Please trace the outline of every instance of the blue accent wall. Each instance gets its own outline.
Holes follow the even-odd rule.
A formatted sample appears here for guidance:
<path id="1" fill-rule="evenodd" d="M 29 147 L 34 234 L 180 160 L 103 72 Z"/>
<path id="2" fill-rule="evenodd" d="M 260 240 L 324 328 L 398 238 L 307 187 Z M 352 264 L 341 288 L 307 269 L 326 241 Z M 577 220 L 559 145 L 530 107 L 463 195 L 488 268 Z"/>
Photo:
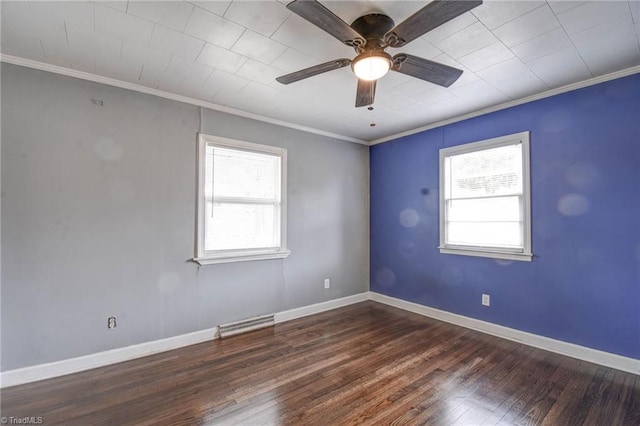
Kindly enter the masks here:
<path id="1" fill-rule="evenodd" d="M 629 357 L 640 358 L 640 73 L 430 130 L 371 147 L 371 290 L 386 295 L 532 333 Z M 533 262 L 507 261 L 439 253 L 438 196 L 438 154 L 440 148 L 488 139 L 530 130 L 531 144 L 532 227 Z M 491 294 L 491 307 L 481 306 L 481 293 Z"/>

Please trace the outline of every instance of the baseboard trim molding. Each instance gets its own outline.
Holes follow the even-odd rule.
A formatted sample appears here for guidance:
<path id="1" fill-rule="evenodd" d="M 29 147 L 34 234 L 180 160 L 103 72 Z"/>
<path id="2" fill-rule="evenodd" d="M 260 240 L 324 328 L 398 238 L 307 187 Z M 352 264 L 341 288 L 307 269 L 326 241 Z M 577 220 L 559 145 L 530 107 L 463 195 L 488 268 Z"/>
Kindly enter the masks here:
<path id="1" fill-rule="evenodd" d="M 0 377 L 0 389 L 52 378 L 106 366 L 207 341 L 219 338 L 219 327 L 212 328 L 167 338 L 109 350 L 83 356 L 1 372 Z M 280 312 L 275 314 L 275 323 L 283 322 L 364 301 L 369 299 L 369 291 L 354 295 L 302 307 Z"/>
<path id="2" fill-rule="evenodd" d="M 219 338 L 218 327 L 157 340 L 109 350 L 83 356 L 6 371 L 0 374 L 0 388 L 4 388 L 66 375 L 109 365 L 134 359 L 215 339 Z"/>
<path id="3" fill-rule="evenodd" d="M 626 357 L 578 345 L 541 336 L 448 312 L 374 292 L 366 292 L 279 312 L 274 315 L 276 324 L 335 309 L 364 301 L 371 300 L 421 315 L 464 327 L 548 351 L 627 372 L 640 375 L 640 360 Z M 74 358 L 7 371 L 0 373 L 0 388 L 5 388 L 75 373 L 122 362 L 207 341 L 219 338 L 218 327 L 207 329 L 172 337 L 110 350 Z"/>
<path id="4" fill-rule="evenodd" d="M 330 310 L 334 309 L 369 300 L 370 297 L 369 292 L 365 292 L 353 295 L 305 306 L 302 307 L 280 312 L 275 314 L 275 322 L 279 323 Z"/>
<path id="5" fill-rule="evenodd" d="M 640 375 L 640 360 L 606 352 L 542 336 L 468 317 L 407 301 L 370 291 L 370 300 L 398 308 L 421 315 L 464 327 L 534 347 L 585 361 L 638 375 Z"/>

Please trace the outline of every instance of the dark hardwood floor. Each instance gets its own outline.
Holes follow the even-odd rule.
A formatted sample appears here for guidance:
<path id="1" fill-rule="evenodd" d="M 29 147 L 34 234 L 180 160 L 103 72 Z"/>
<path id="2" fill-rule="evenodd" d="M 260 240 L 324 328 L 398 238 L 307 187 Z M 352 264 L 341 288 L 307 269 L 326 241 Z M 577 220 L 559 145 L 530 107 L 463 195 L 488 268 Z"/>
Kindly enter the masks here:
<path id="1" fill-rule="evenodd" d="M 4 389 L 1 394 L 2 417 L 41 416 L 45 424 L 85 425 L 100 424 L 110 425 L 273 424 L 328 425 L 375 424 L 488 425 L 540 424 L 549 425 L 640 425 L 640 377 L 634 375 L 565 357 L 409 313 L 373 302 L 364 302 L 235 337 L 200 344 L 111 366 L 35 383 Z"/>

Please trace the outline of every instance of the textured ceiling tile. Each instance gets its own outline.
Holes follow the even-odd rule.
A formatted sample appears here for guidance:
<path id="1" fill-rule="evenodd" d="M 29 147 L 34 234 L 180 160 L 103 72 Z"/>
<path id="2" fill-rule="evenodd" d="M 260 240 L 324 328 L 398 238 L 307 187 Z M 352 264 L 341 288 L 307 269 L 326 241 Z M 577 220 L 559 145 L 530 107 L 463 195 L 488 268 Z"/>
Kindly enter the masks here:
<path id="1" fill-rule="evenodd" d="M 330 35 L 301 18 L 292 14 L 274 34 L 271 39 L 301 52 L 316 59 L 320 62 L 346 57 L 351 58 L 355 56 L 354 50 L 341 43 Z"/>
<path id="2" fill-rule="evenodd" d="M 275 60 L 279 56 L 288 48 L 286 46 L 261 35 L 248 30 L 246 30 L 231 50 L 242 55 L 253 58 L 261 62 L 268 64 Z"/>
<path id="3" fill-rule="evenodd" d="M 144 68 L 141 74 L 141 80 L 147 83 L 151 87 L 171 93 L 177 93 L 185 78 L 184 76 L 157 70 L 153 70 Z"/>
<path id="4" fill-rule="evenodd" d="M 414 55 L 419 56 L 426 59 L 431 59 L 441 54 L 443 52 L 436 47 L 430 42 L 423 38 L 419 38 L 414 40 L 401 48 L 397 49 L 390 48 L 388 51 L 392 56 L 400 52 L 404 53 L 408 53 Z"/>
<path id="5" fill-rule="evenodd" d="M 477 81 L 453 90 L 452 93 L 458 98 L 466 100 L 476 98 L 486 99 L 493 103 L 499 103 L 508 101 L 509 97 L 488 83 L 482 80 Z"/>
<path id="6" fill-rule="evenodd" d="M 212 73 L 214 68 L 203 64 L 185 60 L 175 56 L 173 56 L 166 70 L 167 73 L 176 75 L 177 76 L 183 76 L 188 80 L 194 83 L 203 83 Z"/>
<path id="7" fill-rule="evenodd" d="M 249 82 L 249 80 L 243 77 L 225 72 L 220 70 L 214 70 L 214 71 L 205 83 L 206 86 L 211 87 L 216 87 L 219 89 L 224 88 L 230 91 L 240 92 Z"/>
<path id="8" fill-rule="evenodd" d="M 19 31 L 20 27 L 24 26 L 31 27 L 34 25 L 34 15 L 27 2 L 9 1 L 11 2 L 4 1 L 0 6 L 3 27 L 8 25 L 15 32 Z"/>
<path id="9" fill-rule="evenodd" d="M 150 43 L 150 47 L 168 53 L 181 57 L 188 60 L 195 60 L 201 51 L 206 42 L 177 31 L 164 27 L 160 25 L 156 25 L 153 32 L 152 39 Z"/>
<path id="10" fill-rule="evenodd" d="M 478 22 L 477 18 L 470 12 L 467 12 L 432 30 L 423 36 L 424 39 L 434 44 Z"/>
<path id="11" fill-rule="evenodd" d="M 406 96 L 400 95 L 390 91 L 382 91 L 376 95 L 375 104 L 373 105 L 397 111 L 405 109 L 413 106 L 418 102 Z"/>
<path id="12" fill-rule="evenodd" d="M 282 75 L 282 71 L 252 59 L 248 59 L 236 73 L 236 75 L 244 77 L 250 80 L 269 85 L 275 82 L 276 77 Z"/>
<path id="13" fill-rule="evenodd" d="M 188 3 L 192 4 L 198 7 L 221 16 L 223 16 L 226 11 L 231 3 L 231 1 L 221 0 L 217 0 L 213 1 L 209 0 L 210 1 L 189 1 Z"/>
<path id="14" fill-rule="evenodd" d="M 544 1 L 508 1 L 500 0 L 490 1 L 485 0 L 483 4 L 475 8 L 471 11 L 479 20 L 491 30 L 507 23 L 533 10 L 546 4 Z"/>
<path id="15" fill-rule="evenodd" d="M 459 58 L 494 43 L 498 41 L 492 33 L 488 31 L 484 25 L 478 22 L 442 40 L 435 43 L 437 47 L 450 56 L 454 58 Z"/>
<path id="16" fill-rule="evenodd" d="M 628 3 L 620 1 L 594 1 L 592 2 L 587 2 L 557 15 L 558 19 L 565 30 L 571 35 L 592 27 L 605 23 L 621 16 L 630 14 L 630 9 Z"/>
<path id="17" fill-rule="evenodd" d="M 477 81 L 478 77 L 475 73 L 464 66 L 458 61 L 444 53 L 432 59 L 436 62 L 442 63 L 459 69 L 463 71 L 463 73 L 448 89 L 453 89 Z"/>
<path id="18" fill-rule="evenodd" d="M 452 90 L 446 89 L 439 86 L 434 85 L 430 85 L 425 87 L 426 90 L 421 91 L 417 90 L 412 93 L 408 95 L 409 98 L 426 105 L 434 104 L 453 97 L 454 95 Z"/>
<path id="19" fill-rule="evenodd" d="M 573 47 L 566 48 L 536 59 L 527 63 L 527 65 L 537 76 L 551 88 L 559 87 L 576 81 L 591 78 L 592 76 L 582 59 Z"/>
<path id="20" fill-rule="evenodd" d="M 555 14 L 558 14 L 585 3 L 585 1 L 561 0 L 548 0 L 547 2 Z"/>
<path id="21" fill-rule="evenodd" d="M 155 25 L 151 22 L 98 4 L 95 4 L 95 30 L 104 33 L 120 38 L 141 43 L 149 43 Z"/>
<path id="22" fill-rule="evenodd" d="M 385 75 L 381 81 L 381 84 L 384 89 L 390 91 L 394 88 L 399 86 L 414 78 L 407 75 L 396 72 L 390 72 L 386 75 Z"/>
<path id="23" fill-rule="evenodd" d="M 164 71 L 167 67 L 171 58 L 171 54 L 148 47 L 145 45 L 125 40 L 123 42 L 121 55 L 124 61 L 134 64 L 138 66 L 156 70 Z"/>
<path id="24" fill-rule="evenodd" d="M 629 4 L 633 20 L 636 25 L 640 23 L 640 1 L 636 0 L 629 0 Z"/>
<path id="25" fill-rule="evenodd" d="M 294 49 L 288 48 L 271 63 L 271 65 L 281 70 L 288 72 L 292 72 L 319 64 L 317 60 Z"/>
<path id="26" fill-rule="evenodd" d="M 288 9 L 278 2 L 254 1 L 233 1 L 224 15 L 225 18 L 237 23 L 253 31 L 268 37 L 270 36 L 278 29 L 291 13 Z"/>
<path id="27" fill-rule="evenodd" d="M 67 38 L 65 22 L 61 17 L 54 18 L 32 12 L 27 2 L 21 2 L 2 2 L 0 9 L 2 13 L 2 34 L 8 31 L 17 37 L 21 36 L 26 38 L 35 37 L 39 37 L 49 45 L 67 45 Z"/>
<path id="28" fill-rule="evenodd" d="M 525 62 L 541 57 L 572 46 L 570 39 L 562 28 L 557 29 L 549 32 L 519 45 L 515 46 L 511 49 L 513 53 Z"/>
<path id="29" fill-rule="evenodd" d="M 99 5 L 107 7 L 126 13 L 128 6 L 128 2 L 127 0 L 117 1 L 109 1 L 99 0 L 95 3 L 101 4 Z"/>
<path id="30" fill-rule="evenodd" d="M 515 58 L 478 72 L 478 75 L 497 89 L 506 94 L 513 99 L 517 99 L 538 92 L 545 91 L 548 87 L 541 81 L 518 59 Z"/>
<path id="31" fill-rule="evenodd" d="M 246 57 L 241 55 L 211 44 L 206 44 L 198 58 L 197 61 L 223 71 L 234 73 L 242 66 L 247 59 Z"/>
<path id="32" fill-rule="evenodd" d="M 110 58 L 99 56 L 96 59 L 96 69 L 101 71 L 101 75 L 123 81 L 139 84 L 139 78 L 142 70 L 142 66 L 129 62 L 121 58 Z"/>
<path id="33" fill-rule="evenodd" d="M 94 3 L 79 1 L 29 1 L 29 7 L 33 13 L 51 20 L 62 20 L 68 23 L 73 23 L 88 26 L 93 26 L 94 14 Z M 4 1 L 1 7 L 4 7 Z"/>
<path id="34" fill-rule="evenodd" d="M 191 97 L 208 101 L 213 102 L 218 92 L 224 89 L 230 93 L 239 93 L 249 82 L 247 79 L 215 69 L 213 72 L 205 82 L 193 85 L 187 79 L 180 88 L 187 91 Z"/>
<path id="35" fill-rule="evenodd" d="M 90 28 L 79 25 L 67 23 L 66 26 L 69 45 L 73 50 L 91 52 L 96 56 L 102 56 L 118 58 L 121 56 L 122 39 L 94 31 Z"/>
<path id="36" fill-rule="evenodd" d="M 457 60 L 471 70 L 475 72 L 482 69 L 489 67 L 514 57 L 513 53 L 501 43 L 497 42 L 462 57 Z"/>
<path id="37" fill-rule="evenodd" d="M 506 46 L 511 47 L 522 43 L 560 27 L 560 25 L 556 17 L 548 6 L 543 6 L 532 11 L 494 30 L 494 33 Z"/>
<path id="38" fill-rule="evenodd" d="M 571 36 L 573 42 L 584 61 L 594 75 L 599 75 L 634 66 L 640 65 L 640 51 L 638 47 L 638 41 L 633 22 L 629 14 L 622 17 L 577 33 Z"/>
<path id="39" fill-rule="evenodd" d="M 184 32 L 189 35 L 227 49 L 231 48 L 236 42 L 245 30 L 243 27 L 219 16 L 199 8 L 196 8 L 190 18 Z"/>
<path id="40" fill-rule="evenodd" d="M 0 40 L 2 52 L 4 54 L 13 55 L 35 60 L 43 60 L 45 59 L 43 47 L 38 36 L 27 36 L 15 33 L 2 26 L 2 32 Z"/>
<path id="41" fill-rule="evenodd" d="M 191 4 L 185 2 L 175 1 L 129 1 L 128 6 L 127 13 L 150 21 L 155 22 L 178 31 L 183 31 L 190 16 L 194 8 Z"/>

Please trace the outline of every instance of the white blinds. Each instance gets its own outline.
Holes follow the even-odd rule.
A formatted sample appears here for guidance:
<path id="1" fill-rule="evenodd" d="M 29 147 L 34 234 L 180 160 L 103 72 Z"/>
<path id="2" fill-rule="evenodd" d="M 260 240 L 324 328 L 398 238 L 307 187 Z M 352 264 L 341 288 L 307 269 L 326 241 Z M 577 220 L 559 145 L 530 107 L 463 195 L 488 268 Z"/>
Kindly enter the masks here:
<path id="1" fill-rule="evenodd" d="M 522 147 L 520 143 L 449 156 L 445 160 L 445 206 L 446 212 L 445 231 L 447 244 L 482 247 L 495 247 L 522 251 L 524 245 L 522 229 L 524 225 L 523 208 L 523 192 Z"/>
<path id="2" fill-rule="evenodd" d="M 207 143 L 206 150 L 204 193 L 206 203 L 205 214 L 205 251 L 274 248 L 280 247 L 281 181 L 281 156 L 220 147 Z"/>

